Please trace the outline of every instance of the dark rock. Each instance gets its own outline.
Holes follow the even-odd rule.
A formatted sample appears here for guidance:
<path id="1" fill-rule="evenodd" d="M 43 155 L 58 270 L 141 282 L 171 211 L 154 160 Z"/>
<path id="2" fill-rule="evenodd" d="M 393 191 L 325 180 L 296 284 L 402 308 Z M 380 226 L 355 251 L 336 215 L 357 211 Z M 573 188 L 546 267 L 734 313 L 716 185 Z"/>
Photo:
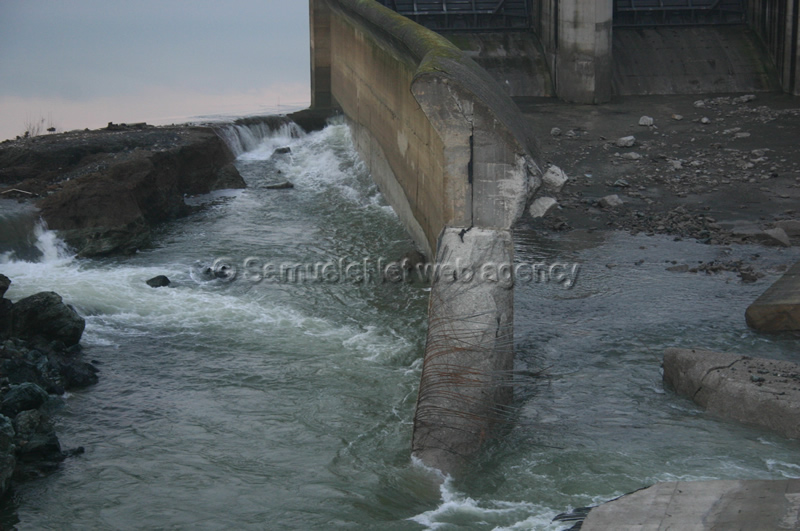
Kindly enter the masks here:
<path id="1" fill-rule="evenodd" d="M 322 130 L 328 123 L 328 121 L 335 113 L 330 109 L 306 109 L 289 114 L 287 117 L 301 127 L 304 131 L 309 132 Z"/>
<path id="2" fill-rule="evenodd" d="M 2 274 L 0 274 L 0 298 L 3 298 L 11 283 L 11 281 L 9 278 Z"/>
<path id="3" fill-rule="evenodd" d="M 0 299 L 0 342 L 10 337 L 12 326 L 12 315 L 13 303 L 7 299 Z"/>
<path id="4" fill-rule="evenodd" d="M 16 142 L 0 147 L 0 183 L 5 187 L 23 189 L 46 197 L 37 204 L 50 229 L 58 230 L 60 236 L 82 256 L 97 256 L 118 253 L 129 253 L 149 243 L 149 231 L 157 224 L 186 215 L 191 209 L 183 202 L 184 195 L 204 194 L 220 188 L 244 187 L 243 180 L 231 163 L 235 157 L 212 128 L 184 126 L 148 127 L 112 125 L 111 130 L 63 133 L 37 137 L 36 142 Z"/>
<path id="5" fill-rule="evenodd" d="M 48 400 L 49 396 L 47 392 L 37 385 L 32 383 L 23 383 L 23 384 L 12 386 L 0 403 L 0 413 L 9 417 L 15 417 L 19 412 L 32 409 L 38 409 Z"/>
<path id="6" fill-rule="evenodd" d="M 12 334 L 17 337 L 25 339 L 40 337 L 50 340 L 58 340 L 69 346 L 79 343 L 86 322 L 71 308 L 62 302 L 62 298 L 54 292 L 42 292 L 22 299 L 14 305 L 12 311 Z"/>
<path id="7" fill-rule="evenodd" d="M 15 433 L 11 419 L 0 414 L 0 496 L 8 490 L 16 465 L 16 447 L 14 443 Z"/>
<path id="8" fill-rule="evenodd" d="M 62 395 L 65 390 L 58 367 L 52 363 L 48 357 L 36 350 L 31 350 L 25 356 L 18 353 L 0 361 L 0 368 L 10 384 L 15 385 L 26 383 L 33 383 L 41 387 L 49 393 Z"/>
<path id="9" fill-rule="evenodd" d="M 61 450 L 61 445 L 55 433 L 54 428 L 49 419 L 36 410 L 25 410 L 16 415 L 13 424 L 16 432 L 15 441 L 18 460 L 29 463 L 54 462 L 62 461 L 65 457 Z"/>
<path id="10" fill-rule="evenodd" d="M 290 189 L 294 188 L 294 185 L 290 182 L 286 181 L 281 183 L 268 185 L 265 186 L 266 189 L 276 190 L 281 189 Z"/>
<path id="11" fill-rule="evenodd" d="M 273 154 L 281 155 L 283 154 L 287 154 L 291 153 L 291 148 L 289 147 L 282 147 L 274 150 Z"/>
<path id="12" fill-rule="evenodd" d="M 231 189 L 238 189 L 245 188 L 246 184 L 235 165 L 231 162 L 222 167 L 217 173 L 217 180 L 213 187 L 214 190 Z"/>
<path id="13" fill-rule="evenodd" d="M 417 250 L 413 250 L 404 254 L 400 261 L 400 264 L 402 268 L 408 271 L 415 270 L 418 266 L 426 263 L 426 259 L 425 255 Z"/>
<path id="14" fill-rule="evenodd" d="M 160 275 L 150 279 L 146 281 L 147 285 L 154 288 L 164 287 L 168 287 L 171 283 L 169 279 L 164 275 Z"/>
<path id="15" fill-rule="evenodd" d="M 79 361 L 73 361 L 68 363 L 62 363 L 60 366 L 60 373 L 66 389 L 75 389 L 84 388 L 96 384 L 99 380 L 97 374 L 100 371 L 90 363 Z"/>

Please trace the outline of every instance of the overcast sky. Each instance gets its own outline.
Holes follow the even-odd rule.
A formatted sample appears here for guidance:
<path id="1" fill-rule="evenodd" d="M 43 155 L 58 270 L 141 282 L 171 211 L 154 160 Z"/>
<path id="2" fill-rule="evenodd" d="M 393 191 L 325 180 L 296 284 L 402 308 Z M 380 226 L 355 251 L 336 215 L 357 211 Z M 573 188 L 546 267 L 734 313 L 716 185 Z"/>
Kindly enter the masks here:
<path id="1" fill-rule="evenodd" d="M 0 140 L 23 133 L 27 124 L 43 119 L 61 130 L 104 126 L 108 121 L 166 123 L 203 115 L 238 115 L 268 111 L 278 106 L 305 106 L 309 99 L 309 70 L 308 1 L 302 0 L 77 0 L 0 0 Z"/>

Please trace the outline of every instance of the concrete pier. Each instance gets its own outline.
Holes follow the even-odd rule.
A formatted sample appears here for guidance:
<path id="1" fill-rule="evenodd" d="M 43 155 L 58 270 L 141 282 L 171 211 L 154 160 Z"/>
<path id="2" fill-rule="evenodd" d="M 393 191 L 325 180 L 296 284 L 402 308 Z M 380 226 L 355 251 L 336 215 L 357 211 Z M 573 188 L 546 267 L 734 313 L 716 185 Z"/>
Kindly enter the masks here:
<path id="1" fill-rule="evenodd" d="M 463 227 L 446 228 L 440 240 L 436 263 L 442 268 L 433 282 L 429 307 L 429 323 L 424 364 L 415 416 L 412 452 L 426 464 L 449 473 L 457 473 L 491 436 L 494 428 L 508 419 L 505 409 L 512 397 L 510 383 L 513 366 L 513 279 L 511 275 L 513 246 L 510 232 Z"/>
<path id="2" fill-rule="evenodd" d="M 800 480 L 750 480 L 740 481 L 670 482 L 657 484 L 592 509 L 581 527 L 581 531 L 665 531 L 670 530 L 693 531 L 723 530 L 759 531 L 800 530 Z"/>

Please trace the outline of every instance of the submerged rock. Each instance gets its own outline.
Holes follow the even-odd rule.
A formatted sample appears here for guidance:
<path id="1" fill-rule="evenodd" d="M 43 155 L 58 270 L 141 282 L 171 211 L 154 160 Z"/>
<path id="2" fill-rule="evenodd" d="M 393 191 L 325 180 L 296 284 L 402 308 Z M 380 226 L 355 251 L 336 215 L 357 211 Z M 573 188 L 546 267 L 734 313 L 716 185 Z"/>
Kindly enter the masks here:
<path id="1" fill-rule="evenodd" d="M 146 281 L 147 285 L 154 288 L 165 287 L 170 286 L 171 282 L 167 276 L 163 275 L 159 275 Z"/>
<path id="2" fill-rule="evenodd" d="M 280 183 L 268 185 L 265 186 L 266 189 L 275 190 L 286 189 L 290 189 L 294 188 L 294 186 L 291 182 L 285 181 Z"/>

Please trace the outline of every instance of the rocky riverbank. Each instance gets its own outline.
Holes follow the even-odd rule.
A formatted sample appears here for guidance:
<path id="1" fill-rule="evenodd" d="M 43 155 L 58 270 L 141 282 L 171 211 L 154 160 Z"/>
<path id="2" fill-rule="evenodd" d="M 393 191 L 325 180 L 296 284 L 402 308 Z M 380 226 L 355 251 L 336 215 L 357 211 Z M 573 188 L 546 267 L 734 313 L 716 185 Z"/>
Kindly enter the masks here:
<path id="1" fill-rule="evenodd" d="M 243 188 L 245 184 L 232 162 L 235 156 L 212 128 L 185 125 L 158 127 L 142 124 L 109 124 L 106 129 L 78 131 L 19 139 L 0 143 L 0 197 L 35 202 L 45 223 L 82 256 L 87 257 L 134 252 L 148 243 L 152 228 L 159 223 L 187 215 L 190 211 L 183 196 L 201 194 L 224 188 Z"/>
<path id="2" fill-rule="evenodd" d="M 521 105 L 541 144 L 541 151 L 547 163 L 559 166 L 570 178 L 556 196 L 557 202 L 542 219 L 528 221 L 536 228 L 560 231 L 575 229 L 616 230 L 694 239 L 709 244 L 759 243 L 784 247 L 800 243 L 800 155 L 796 140 L 800 132 L 800 104 L 790 96 L 778 94 L 761 94 L 710 97 L 686 96 L 626 97 L 605 105 L 588 106 L 546 102 Z"/>
<path id="3" fill-rule="evenodd" d="M 13 480 L 48 472 L 69 456 L 82 453 L 82 448 L 63 450 L 56 435 L 50 416 L 61 404 L 61 397 L 66 391 L 88 387 L 98 381 L 98 368 L 82 360 L 80 340 L 85 324 L 84 320 L 54 292 L 43 292 L 22 299 L 14 303 L 3 297 L 12 281 L 0 273 L 0 496 L 8 491 Z"/>

